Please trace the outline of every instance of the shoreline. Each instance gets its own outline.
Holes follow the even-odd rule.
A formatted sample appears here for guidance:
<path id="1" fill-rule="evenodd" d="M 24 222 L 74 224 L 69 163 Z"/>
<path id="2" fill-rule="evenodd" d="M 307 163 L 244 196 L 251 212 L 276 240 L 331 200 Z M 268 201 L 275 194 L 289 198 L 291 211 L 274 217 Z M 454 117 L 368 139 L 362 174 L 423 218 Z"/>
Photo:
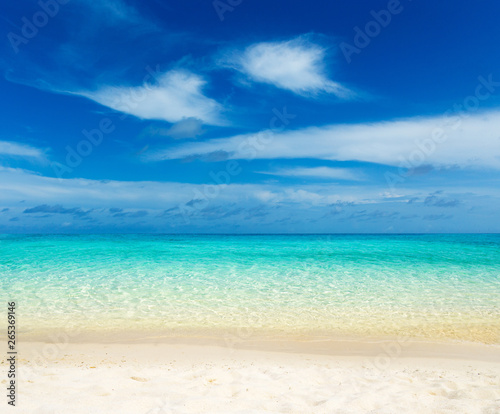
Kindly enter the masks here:
<path id="1" fill-rule="evenodd" d="M 18 349 L 31 351 L 48 347 L 53 347 L 63 350 L 67 348 L 79 347 L 91 349 L 110 348 L 154 349 L 174 347 L 199 348 L 219 348 L 228 352 L 239 351 L 248 351 L 293 354 L 303 354 L 338 357 L 376 357 L 382 355 L 386 355 L 392 358 L 423 358 L 466 359 L 480 361 L 500 362 L 500 344 L 487 344 L 474 342 L 445 340 L 441 341 L 418 338 L 396 337 L 363 338 L 319 339 L 262 338 L 248 339 L 213 337 L 150 337 L 124 340 L 122 338 L 112 341 L 93 341 L 91 337 L 86 341 L 76 341 L 30 340 L 22 339 L 18 345 Z"/>

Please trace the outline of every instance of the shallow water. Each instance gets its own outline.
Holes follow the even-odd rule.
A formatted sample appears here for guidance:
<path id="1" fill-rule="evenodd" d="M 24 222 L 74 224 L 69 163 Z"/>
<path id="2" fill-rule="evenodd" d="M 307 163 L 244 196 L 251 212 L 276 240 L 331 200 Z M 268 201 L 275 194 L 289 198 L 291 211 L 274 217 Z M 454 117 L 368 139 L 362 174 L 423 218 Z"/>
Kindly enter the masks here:
<path id="1" fill-rule="evenodd" d="M 0 240 L 0 287 L 2 302 L 17 301 L 18 327 L 24 338 L 39 337 L 45 333 L 65 331 L 86 334 L 137 332 L 169 336 L 198 334 L 208 336 L 233 331 L 243 335 L 260 334 L 306 338 L 358 336 L 367 337 L 403 335 L 433 339 L 457 339 L 500 344 L 500 235 L 268 235 L 264 236 L 224 235 L 59 235 L 37 236 L 1 235 Z"/>

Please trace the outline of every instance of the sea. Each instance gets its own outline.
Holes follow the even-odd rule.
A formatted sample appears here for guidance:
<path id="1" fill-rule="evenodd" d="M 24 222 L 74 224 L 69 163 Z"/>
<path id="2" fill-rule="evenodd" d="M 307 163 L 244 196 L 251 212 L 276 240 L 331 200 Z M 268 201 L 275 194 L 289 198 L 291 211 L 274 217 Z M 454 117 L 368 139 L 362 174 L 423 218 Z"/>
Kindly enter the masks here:
<path id="1" fill-rule="evenodd" d="M 373 339 L 403 336 L 438 341 L 462 341 L 500 344 L 500 234 L 314 235 L 189 235 L 115 234 L 110 235 L 0 235 L 0 294 L 6 315 L 9 302 L 16 302 L 17 327 L 20 340 L 101 340 L 108 341 L 174 338 L 206 338 L 236 335 L 240 338 L 282 338 L 301 341 L 343 338 Z"/>

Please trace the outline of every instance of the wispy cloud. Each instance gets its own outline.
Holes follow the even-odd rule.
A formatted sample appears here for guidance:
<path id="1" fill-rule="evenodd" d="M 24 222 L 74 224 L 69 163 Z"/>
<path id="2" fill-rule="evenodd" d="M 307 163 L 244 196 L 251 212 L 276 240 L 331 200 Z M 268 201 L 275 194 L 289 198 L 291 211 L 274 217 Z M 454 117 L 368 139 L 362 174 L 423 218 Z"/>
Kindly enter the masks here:
<path id="1" fill-rule="evenodd" d="M 61 228 L 70 218 L 73 228 L 85 228 L 89 230 L 103 229 L 103 225 L 114 226 L 140 225 L 152 231 L 174 227 L 186 226 L 186 216 L 194 229 L 208 229 L 217 220 L 218 232 L 225 226 L 232 226 L 244 222 L 246 231 L 255 231 L 257 224 L 262 231 L 269 231 L 272 223 L 282 230 L 287 230 L 286 217 L 301 217 L 299 231 L 312 231 L 309 222 L 317 222 L 316 231 L 323 231 L 327 228 L 336 230 L 380 231 L 376 224 L 414 215 L 421 207 L 428 213 L 424 218 L 426 224 L 447 221 L 449 230 L 471 218 L 464 206 L 482 205 L 482 217 L 496 217 L 495 206 L 500 198 L 500 189 L 492 187 L 483 189 L 472 187 L 457 188 L 452 197 L 466 200 L 453 210 L 454 215 L 441 215 L 435 204 L 429 207 L 421 203 L 406 203 L 408 199 L 424 194 L 438 194 L 435 189 L 422 189 L 418 192 L 410 189 L 401 188 L 402 197 L 390 199 L 380 192 L 378 186 L 366 186 L 361 190 L 357 185 L 314 184 L 286 186 L 274 183 L 268 184 L 244 184 L 210 185 L 175 182 L 131 181 L 104 181 L 84 179 L 58 179 L 46 177 L 23 170 L 0 167 L 0 193 L 2 197 L 2 208 L 9 208 L 0 216 L 0 226 L 28 226 L 33 230 L 53 231 Z M 375 227 L 355 227 L 360 220 Z M 468 231 L 479 231 L 475 223 L 469 223 Z M 406 230 L 421 231 L 417 223 Z M 217 198 L 212 197 L 215 191 Z"/>
<path id="2" fill-rule="evenodd" d="M 114 215 L 113 213 L 113 217 L 134 218 L 140 218 L 145 217 L 149 214 L 148 213 L 146 210 L 137 210 L 139 211 L 127 212 L 122 212 L 124 211 L 116 212 Z"/>
<path id="3" fill-rule="evenodd" d="M 443 191 L 435 191 L 427 196 L 424 201 L 425 206 L 446 207 L 456 207 L 460 204 L 460 200 L 452 198 L 448 198 L 442 195 Z"/>
<path id="4" fill-rule="evenodd" d="M 121 0 L 102 0 L 97 2 L 90 0 L 77 0 L 77 2 L 85 5 L 95 12 L 101 19 L 106 20 L 109 24 L 114 22 L 143 23 L 143 19 L 135 8 Z"/>
<path id="5" fill-rule="evenodd" d="M 202 126 L 201 122 L 197 119 L 193 118 L 188 118 L 183 120 L 182 120 L 175 124 L 166 131 L 165 132 L 166 135 L 176 139 L 193 138 L 203 134 Z"/>
<path id="6" fill-rule="evenodd" d="M 199 119 L 191 118 L 187 118 L 178 122 L 167 128 L 160 126 L 151 125 L 147 127 L 142 131 L 141 136 L 147 137 L 150 136 L 157 136 L 170 137 L 174 139 L 178 139 L 195 138 L 201 135 L 205 132 L 202 127 L 202 123 Z"/>
<path id="7" fill-rule="evenodd" d="M 95 91 L 89 91 L 77 93 L 112 109 L 144 119 L 162 120 L 174 123 L 190 118 L 195 118 L 212 125 L 219 125 L 223 123 L 220 114 L 222 108 L 220 104 L 214 100 L 205 96 L 202 91 L 206 81 L 196 74 L 183 70 L 172 70 L 158 76 L 156 84 L 146 82 L 140 86 L 105 86 Z"/>
<path id="8" fill-rule="evenodd" d="M 288 90 L 301 95 L 313 95 L 321 92 L 333 94 L 343 98 L 350 97 L 353 93 L 339 83 L 329 79 L 326 73 L 325 57 L 326 51 L 322 46 L 311 42 L 307 36 L 301 36 L 291 40 L 278 42 L 264 42 L 251 45 L 242 52 L 233 52 L 224 62 L 249 77 L 253 81 L 271 84 L 279 88 Z"/>
<path id="9" fill-rule="evenodd" d="M 500 111 L 491 111 L 484 113 L 478 113 L 462 118 L 455 116 L 418 117 L 384 122 L 346 125 L 331 125 L 278 132 L 272 131 L 265 135 L 265 144 L 252 147 L 251 142 L 260 142 L 263 132 L 209 140 L 204 142 L 188 143 L 152 154 L 148 160 L 182 159 L 195 156 L 200 158 L 204 155 L 223 150 L 231 159 L 280 159 L 306 158 L 343 161 L 354 160 L 410 168 L 420 165 L 446 165 L 486 167 L 500 169 L 500 157 L 498 153 L 500 142 L 498 135 L 500 128 Z"/>
<path id="10" fill-rule="evenodd" d="M 47 161 L 47 157 L 44 151 L 38 148 L 33 147 L 28 145 L 15 142 L 5 141 L 0 141 L 0 157 L 4 156 L 11 157 L 25 158 L 25 159 L 38 161 L 39 162 L 43 162 Z"/>
<path id="11" fill-rule="evenodd" d="M 313 178 L 317 178 L 339 180 L 347 180 L 360 181 L 364 179 L 362 174 L 358 170 L 343 168 L 335 168 L 322 166 L 324 167 L 312 167 L 308 168 L 304 167 L 297 167 L 284 169 L 280 169 L 273 171 L 259 171 L 259 173 L 279 176 Z"/>
<path id="12" fill-rule="evenodd" d="M 76 212 L 72 208 L 62 207 L 70 200 L 81 209 L 95 209 L 104 208 L 112 214 L 127 212 L 133 210 L 164 209 L 184 205 L 201 210 L 215 202 L 229 205 L 235 203 L 239 205 L 243 199 L 247 208 L 253 203 L 260 205 L 275 205 L 281 203 L 295 203 L 326 207 L 339 202 L 373 203 L 386 200 L 385 196 L 380 194 L 379 187 L 367 187 L 360 193 L 355 185 L 333 185 L 329 183 L 286 186 L 279 184 L 245 184 L 211 185 L 208 194 L 206 185 L 181 182 L 99 180 L 81 179 L 60 179 L 43 176 L 24 170 L 0 167 L 0 192 L 3 196 L 4 206 L 9 207 L 23 200 L 38 211 L 29 210 L 30 213 L 36 212 L 70 214 Z M 209 195 L 217 191 L 217 201 Z M 427 191 L 427 195 L 433 191 Z"/>
<path id="13" fill-rule="evenodd" d="M 437 214 L 430 214 L 432 215 L 427 215 L 423 216 L 423 219 L 426 220 L 434 221 L 447 220 L 453 218 L 453 215 Z"/>
<path id="14" fill-rule="evenodd" d="M 89 214 L 92 211 L 90 210 L 85 211 L 80 208 L 65 208 L 61 205 L 48 205 L 44 204 L 46 205 L 41 205 L 26 209 L 22 212 L 25 214 L 47 213 L 52 214 L 68 214 L 73 215 L 76 217 L 83 217 Z"/>

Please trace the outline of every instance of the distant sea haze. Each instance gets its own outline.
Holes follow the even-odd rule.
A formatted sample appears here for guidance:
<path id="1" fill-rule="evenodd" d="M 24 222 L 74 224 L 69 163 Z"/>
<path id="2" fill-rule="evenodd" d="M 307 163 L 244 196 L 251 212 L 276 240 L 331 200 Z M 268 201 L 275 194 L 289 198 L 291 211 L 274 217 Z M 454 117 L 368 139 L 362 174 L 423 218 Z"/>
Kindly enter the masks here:
<path id="1" fill-rule="evenodd" d="M 1 235 L 0 240 L 0 289 L 3 302 L 14 301 L 18 302 L 19 330 L 25 339 L 45 339 L 59 335 L 71 340 L 104 338 L 108 340 L 123 335 L 137 338 L 193 336 L 215 337 L 237 332 L 244 338 L 262 335 L 302 339 L 360 337 L 366 338 L 406 336 L 438 340 L 459 340 L 500 344 L 500 235 L 168 235 Z"/>

